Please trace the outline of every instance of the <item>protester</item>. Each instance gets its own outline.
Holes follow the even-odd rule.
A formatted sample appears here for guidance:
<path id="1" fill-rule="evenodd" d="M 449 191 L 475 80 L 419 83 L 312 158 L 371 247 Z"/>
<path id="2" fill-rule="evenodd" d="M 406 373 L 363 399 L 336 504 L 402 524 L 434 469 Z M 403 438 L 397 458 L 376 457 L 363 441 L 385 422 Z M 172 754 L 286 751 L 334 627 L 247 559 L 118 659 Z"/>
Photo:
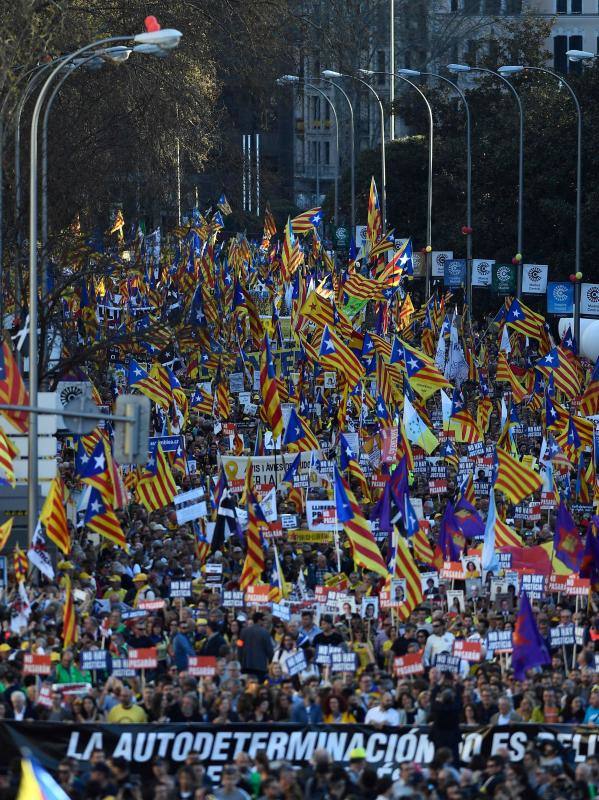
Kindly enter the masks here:
<path id="1" fill-rule="evenodd" d="M 72 289 L 82 348 L 112 332 L 107 309 L 116 309 L 114 322 L 141 334 L 127 351 L 117 345 L 106 364 L 88 363 L 95 400 L 108 408 L 120 393 L 143 393 L 152 400 L 149 461 L 140 467 L 115 461 L 115 432 L 108 422 L 87 435 L 57 434 L 59 464 L 25 568 L 17 550 L 1 600 L 0 715 L 8 731 L 49 723 L 59 733 L 72 726 L 71 754 L 107 722 L 125 733 L 134 725 L 147 726 L 146 744 L 180 729 L 192 738 L 185 754 L 166 746 L 145 758 L 141 738 L 126 759 L 105 751 L 96 761 L 53 756 L 61 786 L 81 799 L 109 796 L 286 800 L 344 798 L 557 797 L 599 783 L 596 762 L 575 763 L 575 740 L 546 741 L 536 734 L 599 724 L 599 682 L 595 660 L 599 647 L 597 473 L 597 439 L 590 418 L 598 414 L 599 376 L 566 333 L 561 339 L 522 301 L 508 297 L 498 313 L 468 312 L 459 289 L 453 295 L 435 282 L 432 295 L 416 309 L 417 282 L 407 278 L 417 254 L 404 250 L 406 270 L 361 260 L 329 266 L 319 240 L 312 237 L 289 281 L 277 249 L 240 235 L 217 240 L 198 217 L 151 258 L 131 241 L 126 262 L 136 269 L 94 282 L 93 337 L 81 285 Z M 468 734 L 496 725 L 523 734 L 512 743 L 483 732 L 476 750 Z M 200 756 L 204 733 L 223 733 L 221 759 Z M 317 737 L 329 727 L 350 744 L 332 757 Z M 266 754 L 244 749 L 245 730 L 267 732 Z M 308 749 L 294 739 L 291 760 L 276 733 L 316 734 Z M 146 323 L 165 325 L 167 341 L 145 341 Z M 106 258 L 125 263 L 123 243 Z"/>

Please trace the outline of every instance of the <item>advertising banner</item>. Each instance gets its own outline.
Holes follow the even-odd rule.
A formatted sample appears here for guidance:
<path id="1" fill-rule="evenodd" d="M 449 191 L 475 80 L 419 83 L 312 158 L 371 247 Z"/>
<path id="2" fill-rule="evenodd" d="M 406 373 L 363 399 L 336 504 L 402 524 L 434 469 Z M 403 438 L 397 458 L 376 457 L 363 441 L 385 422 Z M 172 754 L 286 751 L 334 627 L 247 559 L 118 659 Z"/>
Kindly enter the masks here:
<path id="1" fill-rule="evenodd" d="M 580 313 L 592 316 L 599 316 L 599 284 L 595 283 L 581 283 L 581 296 Z"/>
<path id="2" fill-rule="evenodd" d="M 492 287 L 494 292 L 501 295 L 512 295 L 516 293 L 517 281 L 516 265 L 512 264 L 498 263 L 494 263 L 492 269 Z"/>
<path id="3" fill-rule="evenodd" d="M 547 313 L 559 315 L 572 315 L 573 311 L 574 295 L 574 285 L 570 282 L 548 282 L 547 287 Z"/>
<path id="4" fill-rule="evenodd" d="M 492 270 L 496 260 L 486 259 L 473 259 L 472 264 L 472 287 L 488 287 L 492 285 Z"/>
<path id="5" fill-rule="evenodd" d="M 522 275 L 522 292 L 530 294 L 545 294 L 547 289 L 548 265 L 524 264 Z"/>
<path id="6" fill-rule="evenodd" d="M 466 259 L 448 259 L 445 261 L 444 272 L 444 286 L 450 288 L 459 288 L 465 286 L 466 282 Z"/>
<path id="7" fill-rule="evenodd" d="M 453 259 L 453 251 L 433 251 L 431 254 L 431 271 L 432 277 L 443 278 L 445 273 L 445 262 Z"/>

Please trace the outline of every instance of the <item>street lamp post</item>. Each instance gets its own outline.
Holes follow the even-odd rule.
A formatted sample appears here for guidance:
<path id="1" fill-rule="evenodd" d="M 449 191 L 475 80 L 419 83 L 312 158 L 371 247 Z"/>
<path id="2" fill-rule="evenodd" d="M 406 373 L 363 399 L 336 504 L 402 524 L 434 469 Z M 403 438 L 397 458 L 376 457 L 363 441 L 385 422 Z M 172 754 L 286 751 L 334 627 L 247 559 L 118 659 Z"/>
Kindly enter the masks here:
<path id="1" fill-rule="evenodd" d="M 467 168 L 466 183 L 466 238 L 467 256 L 466 293 L 468 306 L 471 312 L 472 306 L 472 159 L 471 136 L 471 114 L 469 104 L 465 94 L 457 84 L 446 77 L 434 72 L 422 72 L 415 70 L 399 69 L 400 75 L 424 76 L 430 76 L 443 81 L 454 89 L 458 94 L 463 102 L 466 114 L 466 164 Z"/>
<path id="2" fill-rule="evenodd" d="M 353 105 L 349 96 L 341 86 L 332 80 L 330 80 L 330 76 L 338 74 L 330 70 L 323 70 L 321 80 L 335 87 L 343 96 L 348 104 L 350 115 L 350 182 L 351 204 L 351 216 L 350 220 L 351 226 L 351 233 L 350 238 L 355 236 L 356 216 L 355 191 L 355 143 L 354 112 Z"/>
<path id="3" fill-rule="evenodd" d="M 41 151 L 41 273 L 44 278 L 45 285 L 47 288 L 48 235 L 48 129 L 50 111 L 56 98 L 67 78 L 80 68 L 100 69 L 105 59 L 116 63 L 121 63 L 127 60 L 132 50 L 123 46 L 118 46 L 113 48 L 109 48 L 99 53 L 94 53 L 84 58 L 69 64 L 70 69 L 66 70 L 57 82 L 46 104 L 42 124 Z"/>
<path id="4" fill-rule="evenodd" d="M 3 215 L 4 213 L 4 180 L 3 175 L 4 153 L 4 136 L 6 119 L 8 115 L 10 93 L 4 97 L 0 110 L 0 329 L 3 325 L 4 319 L 4 271 L 3 267 L 4 261 Z M 28 78 L 44 65 L 37 65 L 20 76 L 17 82 L 17 86 Z"/>
<path id="5" fill-rule="evenodd" d="M 449 64 L 448 69 L 454 73 L 479 72 L 491 75 L 501 80 L 507 87 L 517 103 L 519 115 L 519 164 L 517 235 L 517 252 L 516 256 L 517 274 L 517 297 L 521 298 L 522 277 L 521 262 L 522 258 L 523 238 L 524 185 L 524 112 L 520 96 L 510 81 L 502 74 L 501 69 L 497 72 L 487 68 L 477 67 L 461 64 Z"/>
<path id="6" fill-rule="evenodd" d="M 429 123 L 428 168 L 427 187 L 427 242 L 425 250 L 426 254 L 426 297 L 430 295 L 431 279 L 432 228 L 433 178 L 433 156 L 434 134 L 434 122 L 432 108 L 428 99 L 419 87 L 405 76 L 404 71 L 399 70 L 395 77 L 413 87 L 422 98 L 427 108 Z M 385 72 L 375 72 L 362 70 L 366 74 L 374 75 L 379 74 L 389 75 Z"/>
<path id="7" fill-rule="evenodd" d="M 109 37 L 84 46 L 63 58 L 46 79 L 38 95 L 32 116 L 30 138 L 30 173 L 29 264 L 29 310 L 30 314 L 29 337 L 29 407 L 37 408 L 38 386 L 38 271 L 37 247 L 38 237 L 38 134 L 40 117 L 43 105 L 52 83 L 58 76 L 63 67 L 91 50 L 108 45 L 129 42 L 140 44 L 154 44 L 168 50 L 177 46 L 182 35 L 179 31 L 170 29 L 150 31 L 135 35 Z M 36 526 L 38 513 L 37 499 L 38 485 L 38 443 L 37 438 L 38 430 L 37 415 L 33 412 L 29 417 L 28 446 L 28 540 L 32 541 Z"/>
<path id="8" fill-rule="evenodd" d="M 334 77 L 339 78 L 344 77 L 358 82 L 365 86 L 373 95 L 378 103 L 380 114 L 381 136 L 381 180 L 382 184 L 381 191 L 381 209 L 383 229 L 385 231 L 387 226 L 386 203 L 386 164 L 385 141 L 385 120 L 384 107 L 381 98 L 373 87 L 366 81 L 359 77 L 326 69 L 322 74 L 328 77 Z M 366 74 L 376 74 L 363 72 Z"/>
<path id="9" fill-rule="evenodd" d="M 338 191 L 340 155 L 339 150 L 339 131 L 338 118 L 335 106 L 331 100 L 323 90 L 308 81 L 311 79 L 304 79 L 304 86 L 313 90 L 323 97 L 325 101 L 330 107 L 332 111 L 335 124 L 335 131 L 336 135 L 335 142 L 335 168 L 334 191 L 334 220 L 335 228 L 338 228 Z M 284 75 L 276 81 L 279 85 L 291 84 L 299 84 L 300 80 L 299 76 L 291 75 Z"/>
<path id="10" fill-rule="evenodd" d="M 580 280 L 582 276 L 581 265 L 581 212 L 582 190 L 582 113 L 580 104 L 577 96 L 570 84 L 566 81 L 563 75 L 543 67 L 515 65 L 499 67 L 499 72 L 505 74 L 514 74 L 526 71 L 534 71 L 548 75 L 558 80 L 568 91 L 574 103 L 577 116 L 577 149 L 576 172 L 576 211 L 575 234 L 575 272 L 576 278 L 574 286 L 574 334 L 578 347 L 580 347 Z M 566 52 L 571 60 L 577 61 L 593 58 L 594 54 L 585 51 L 571 50 Z"/>

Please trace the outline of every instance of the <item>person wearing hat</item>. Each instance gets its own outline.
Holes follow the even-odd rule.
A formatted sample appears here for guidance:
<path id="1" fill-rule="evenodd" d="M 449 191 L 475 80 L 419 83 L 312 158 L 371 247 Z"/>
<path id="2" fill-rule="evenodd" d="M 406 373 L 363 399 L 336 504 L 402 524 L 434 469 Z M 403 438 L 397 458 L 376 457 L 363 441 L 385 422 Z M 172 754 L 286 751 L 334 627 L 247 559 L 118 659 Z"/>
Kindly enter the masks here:
<path id="1" fill-rule="evenodd" d="M 157 598 L 155 593 L 149 584 L 147 573 L 140 572 L 133 578 L 135 590 L 135 594 L 133 602 L 133 607 L 138 609 L 140 601 L 147 600 L 153 600 Z"/>
<path id="2" fill-rule="evenodd" d="M 108 584 L 104 591 L 104 596 L 110 598 L 117 596 L 120 602 L 124 602 L 128 591 L 122 586 L 122 581 L 121 576 L 115 573 L 110 576 Z"/>
<path id="3" fill-rule="evenodd" d="M 366 764 L 366 753 L 365 749 L 361 747 L 357 747 L 350 751 L 349 762 L 349 766 L 347 772 L 349 779 L 354 786 L 358 785 Z"/>

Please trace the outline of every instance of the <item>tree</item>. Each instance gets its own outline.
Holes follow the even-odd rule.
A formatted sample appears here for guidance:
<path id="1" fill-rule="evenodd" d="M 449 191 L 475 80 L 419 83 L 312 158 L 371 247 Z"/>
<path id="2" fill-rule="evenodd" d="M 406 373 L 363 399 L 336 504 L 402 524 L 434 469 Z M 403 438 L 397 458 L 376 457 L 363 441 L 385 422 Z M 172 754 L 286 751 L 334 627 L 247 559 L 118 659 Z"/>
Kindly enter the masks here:
<path id="1" fill-rule="evenodd" d="M 550 264 L 550 279 L 565 279 L 574 269 L 576 118 L 570 96 L 554 79 L 530 71 L 512 79 L 525 108 L 525 160 L 524 261 Z M 509 261 L 515 255 L 518 187 L 518 117 L 514 100 L 496 79 L 483 77 L 465 86 L 473 120 L 473 256 Z M 460 230 L 466 221 L 465 113 L 455 93 L 431 81 L 423 88 L 433 104 L 435 123 L 433 219 L 433 248 L 452 249 L 457 257 L 465 257 L 466 241 Z M 416 247 L 425 245 L 426 213 L 427 137 L 419 133 L 387 145 L 387 203 L 389 226 L 402 236 L 412 236 Z M 598 254 L 592 226 L 597 197 L 596 178 L 599 174 L 599 161 L 591 134 L 599 120 L 595 100 L 599 86 L 599 70 L 594 66 L 568 78 L 579 97 L 583 109 L 585 137 L 584 144 L 583 269 L 588 276 Z M 502 63 L 545 64 L 547 55 L 543 48 L 549 23 L 527 14 L 518 24 L 510 23 L 508 34 L 496 40 L 497 61 L 481 64 L 493 68 Z M 365 221 L 371 174 L 380 182 L 380 155 L 377 149 L 361 154 L 357 175 L 359 220 Z M 426 131 L 428 124 L 423 104 L 410 88 L 398 101 L 413 131 Z M 346 201 L 349 194 L 349 182 L 346 174 L 339 195 Z"/>

